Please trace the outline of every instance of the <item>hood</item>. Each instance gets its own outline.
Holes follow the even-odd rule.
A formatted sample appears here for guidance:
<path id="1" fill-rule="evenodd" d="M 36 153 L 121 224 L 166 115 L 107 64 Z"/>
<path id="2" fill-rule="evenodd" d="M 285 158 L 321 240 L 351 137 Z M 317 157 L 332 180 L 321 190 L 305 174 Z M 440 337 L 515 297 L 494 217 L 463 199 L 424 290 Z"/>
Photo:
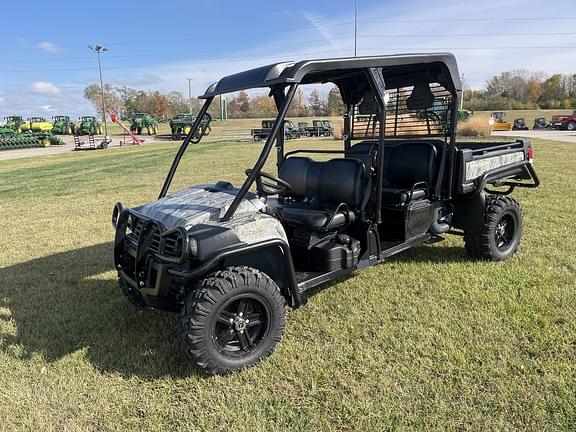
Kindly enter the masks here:
<path id="1" fill-rule="evenodd" d="M 194 186 L 148 204 L 133 209 L 137 212 L 160 223 L 167 229 L 182 227 L 188 229 L 197 224 L 221 225 L 220 219 L 225 213 L 240 189 L 233 187 L 229 184 L 222 184 L 213 185 L 207 184 Z M 245 199 L 243 199 L 235 214 L 234 219 L 251 214 L 257 214 L 265 205 L 253 194 L 247 193 Z"/>

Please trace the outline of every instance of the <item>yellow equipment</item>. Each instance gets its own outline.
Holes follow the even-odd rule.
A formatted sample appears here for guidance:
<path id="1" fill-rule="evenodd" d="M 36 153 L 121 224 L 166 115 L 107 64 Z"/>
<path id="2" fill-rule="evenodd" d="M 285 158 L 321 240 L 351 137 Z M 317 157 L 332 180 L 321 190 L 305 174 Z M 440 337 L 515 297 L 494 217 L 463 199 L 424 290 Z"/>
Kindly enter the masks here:
<path id="1" fill-rule="evenodd" d="M 505 112 L 492 112 L 490 117 L 494 120 L 493 124 L 492 129 L 494 131 L 511 131 L 513 126 L 512 123 L 505 120 L 506 114 Z"/>
<path id="2" fill-rule="evenodd" d="M 27 123 L 22 124 L 21 129 L 23 131 L 30 130 L 36 132 L 49 132 L 53 129 L 53 124 L 49 122 L 43 117 L 33 117 L 29 118 Z"/>

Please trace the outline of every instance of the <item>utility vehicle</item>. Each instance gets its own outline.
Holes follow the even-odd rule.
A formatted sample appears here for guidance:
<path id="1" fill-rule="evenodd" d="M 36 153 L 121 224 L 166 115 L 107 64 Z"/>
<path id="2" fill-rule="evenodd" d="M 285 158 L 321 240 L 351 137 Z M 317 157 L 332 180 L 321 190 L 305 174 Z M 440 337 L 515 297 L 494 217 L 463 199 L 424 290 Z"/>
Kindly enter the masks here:
<path id="1" fill-rule="evenodd" d="M 514 119 L 512 130 L 527 130 L 529 129 L 526 123 L 524 118 L 516 118 L 518 119 Z"/>
<path id="2" fill-rule="evenodd" d="M 540 118 L 536 118 L 534 121 L 533 129 L 543 129 L 550 128 L 551 126 L 551 124 L 547 122 L 545 117 L 538 117 Z"/>
<path id="3" fill-rule="evenodd" d="M 306 136 L 311 137 L 324 137 L 324 136 L 328 137 L 333 135 L 333 128 L 332 123 L 328 120 L 313 120 L 312 125 L 305 127 L 304 131 Z"/>
<path id="4" fill-rule="evenodd" d="M 474 259 L 505 260 L 517 250 L 523 227 L 520 205 L 509 195 L 517 187 L 535 187 L 540 184 L 532 163 L 532 148 L 529 141 L 456 143 L 457 108 L 462 88 L 454 55 L 443 53 L 314 60 L 274 64 L 228 76 L 207 88 L 203 96 L 204 104 L 192 128 L 177 153 L 156 201 L 129 209 L 117 202 L 111 219 L 115 228 L 114 259 L 121 289 L 131 303 L 180 312 L 179 337 L 186 353 L 196 365 L 209 373 L 225 373 L 249 366 L 271 353 L 282 335 L 285 324 L 285 304 L 295 309 L 303 305 L 313 288 L 351 275 L 355 270 L 381 263 L 389 257 L 421 244 L 439 241 L 447 233 L 463 235 L 466 250 Z M 253 166 L 246 168 L 246 180 L 238 187 L 224 180 L 211 184 L 201 184 L 170 194 L 169 189 L 180 162 L 211 103 L 219 95 L 254 88 L 268 88 L 279 112 Z M 308 148 L 318 141 L 303 141 L 304 149 L 285 151 L 284 120 L 298 87 L 331 82 L 339 88 L 345 106 L 343 142 L 341 149 Z M 439 128 L 416 114 L 431 108 L 435 97 L 444 97 L 448 125 Z M 276 154 L 276 175 L 262 170 L 271 153 Z"/>
<path id="5" fill-rule="evenodd" d="M 261 128 L 251 129 L 251 134 L 254 141 L 259 141 L 268 138 L 272 131 L 275 120 L 266 119 L 261 121 Z M 301 134 L 301 128 L 297 126 L 290 120 L 285 119 L 284 122 L 284 135 L 285 139 L 300 138 Z"/>

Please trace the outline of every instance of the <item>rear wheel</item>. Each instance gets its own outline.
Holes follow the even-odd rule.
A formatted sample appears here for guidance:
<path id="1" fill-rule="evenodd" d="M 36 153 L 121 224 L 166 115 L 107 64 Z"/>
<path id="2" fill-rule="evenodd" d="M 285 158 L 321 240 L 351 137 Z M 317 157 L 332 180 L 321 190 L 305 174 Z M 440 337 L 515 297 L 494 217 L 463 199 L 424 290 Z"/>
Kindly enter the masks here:
<path id="1" fill-rule="evenodd" d="M 471 257 L 481 259 L 496 261 L 500 261 L 505 259 L 512 255 L 517 249 L 519 245 L 522 233 L 523 225 L 523 218 L 520 206 L 516 200 L 506 196 L 492 195 L 487 197 L 484 219 L 482 226 L 477 230 L 466 232 L 464 238 L 466 250 Z"/>
<path id="2" fill-rule="evenodd" d="M 576 122 L 574 121 L 572 121 L 567 124 L 567 130 L 570 131 L 575 131 L 576 129 Z"/>
<path id="3" fill-rule="evenodd" d="M 181 342 L 186 353 L 198 367 L 210 374 L 221 374 L 239 370 L 254 364 L 271 353 L 282 336 L 285 324 L 285 309 L 284 300 L 277 285 L 265 274 L 255 269 L 244 267 L 232 267 L 216 273 L 200 282 L 196 289 L 190 293 L 182 309 L 180 327 Z"/>

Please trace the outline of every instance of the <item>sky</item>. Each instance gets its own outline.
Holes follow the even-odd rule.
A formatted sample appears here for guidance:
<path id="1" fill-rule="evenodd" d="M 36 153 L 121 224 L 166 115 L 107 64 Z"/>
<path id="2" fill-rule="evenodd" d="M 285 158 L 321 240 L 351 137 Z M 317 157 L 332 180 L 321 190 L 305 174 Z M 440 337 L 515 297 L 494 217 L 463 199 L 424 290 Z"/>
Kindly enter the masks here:
<path id="1" fill-rule="evenodd" d="M 97 57 L 87 46 L 101 44 L 109 50 L 102 55 L 104 81 L 113 85 L 163 92 L 175 90 L 188 95 L 188 78 L 192 79 L 192 95 L 200 95 L 210 83 L 228 74 L 270 63 L 316 58 L 354 56 L 354 0 L 229 1 L 211 0 L 148 2 L 124 2 L 103 0 L 86 4 L 65 0 L 48 4 L 33 0 L 24 6 L 16 2 L 5 2 L 2 7 L 3 22 L 0 31 L 0 115 L 45 116 L 60 114 L 74 116 L 94 114 L 94 108 L 82 97 L 86 85 L 99 82 Z M 486 0 L 482 1 L 449 0 L 358 0 L 357 55 L 450 51 L 456 55 L 467 86 L 480 89 L 489 78 L 507 70 L 523 69 L 548 73 L 576 73 L 576 11 L 573 0 L 558 0 L 546 5 L 540 0 Z M 27 12 L 40 9 L 41 13 Z"/>

